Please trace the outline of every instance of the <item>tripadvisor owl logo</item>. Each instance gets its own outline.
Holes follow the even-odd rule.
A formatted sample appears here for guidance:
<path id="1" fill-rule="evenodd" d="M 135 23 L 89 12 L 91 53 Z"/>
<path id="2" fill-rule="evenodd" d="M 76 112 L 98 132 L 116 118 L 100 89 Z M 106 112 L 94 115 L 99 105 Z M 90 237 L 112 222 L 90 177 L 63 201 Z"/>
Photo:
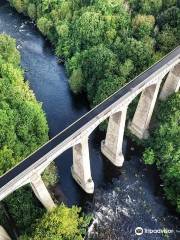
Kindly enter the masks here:
<path id="1" fill-rule="evenodd" d="M 136 227 L 135 230 L 135 234 L 139 236 L 143 234 L 143 228 L 141 227 Z"/>

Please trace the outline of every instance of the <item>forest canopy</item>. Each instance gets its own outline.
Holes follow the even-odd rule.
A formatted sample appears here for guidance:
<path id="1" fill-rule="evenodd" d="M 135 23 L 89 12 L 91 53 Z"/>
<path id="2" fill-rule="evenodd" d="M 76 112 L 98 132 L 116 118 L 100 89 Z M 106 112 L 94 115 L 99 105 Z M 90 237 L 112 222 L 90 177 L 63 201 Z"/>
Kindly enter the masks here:
<path id="1" fill-rule="evenodd" d="M 71 89 L 76 94 L 83 92 L 87 94 L 91 106 L 95 106 L 117 90 L 127 82 L 146 69 L 155 62 L 178 45 L 180 41 L 180 8 L 178 0 L 99 0 L 54 0 L 50 1 L 44 0 L 10 0 L 11 3 L 18 11 L 30 16 L 36 23 L 39 30 L 54 44 L 57 56 L 65 60 Z"/>
<path id="2" fill-rule="evenodd" d="M 33 93 L 30 89 L 27 82 L 24 81 L 23 72 L 20 66 L 20 55 L 16 47 L 16 41 L 10 37 L 2 33 L 0 36 L 0 175 L 1 175 L 11 168 L 31 153 L 48 140 L 48 128 L 46 118 L 40 103 L 38 103 Z"/>
<path id="3" fill-rule="evenodd" d="M 159 104 L 154 117 L 155 119 L 156 125 L 151 133 L 151 137 L 148 141 L 148 147 L 144 153 L 144 159 L 145 163 L 150 164 L 156 163 L 157 166 L 161 173 L 161 177 L 163 181 L 164 186 L 164 190 L 166 194 L 168 200 L 170 200 L 173 205 L 177 208 L 178 212 L 180 212 L 180 123 L 180 93 L 176 93 L 170 97 L 166 101 Z"/>
<path id="4" fill-rule="evenodd" d="M 42 105 L 38 103 L 32 91 L 28 86 L 28 82 L 24 80 L 24 73 L 20 65 L 20 54 L 16 47 L 16 41 L 8 35 L 0 34 L 0 176 L 20 161 L 39 147 L 48 140 L 48 127 L 45 115 L 42 109 Z M 5 226 L 8 224 L 6 220 L 7 214 L 4 210 L 3 206 L 5 206 L 9 215 L 13 220 L 20 236 L 20 239 L 66 239 L 82 239 L 85 234 L 87 226 L 92 218 L 82 216 L 80 208 L 76 207 L 69 208 L 61 204 L 51 212 L 45 213 L 45 209 L 41 205 L 28 184 L 20 188 L 5 198 L 0 205 L 0 225 Z M 56 184 L 57 178 L 55 163 L 51 163 L 42 174 L 42 178 L 48 189 Z"/>

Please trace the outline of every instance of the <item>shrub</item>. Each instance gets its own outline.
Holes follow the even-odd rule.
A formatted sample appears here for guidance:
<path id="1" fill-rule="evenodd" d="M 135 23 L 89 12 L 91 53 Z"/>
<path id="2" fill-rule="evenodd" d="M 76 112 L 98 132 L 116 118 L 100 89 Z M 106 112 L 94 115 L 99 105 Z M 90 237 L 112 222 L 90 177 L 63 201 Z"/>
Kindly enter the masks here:
<path id="1" fill-rule="evenodd" d="M 155 162 L 157 166 L 161 173 L 161 177 L 164 183 L 164 188 L 167 199 L 171 201 L 171 203 L 178 209 L 176 210 L 180 212 L 180 167 L 180 124 L 179 126 L 180 118 L 180 93 L 177 93 L 170 97 L 169 97 L 167 101 L 160 103 L 156 112 L 155 119 L 157 124 L 156 128 L 152 133 L 151 137 L 149 141 L 149 147 L 144 153 L 144 159 L 145 163 L 151 164 Z"/>
<path id="2" fill-rule="evenodd" d="M 4 62 L 14 64 L 12 65 L 16 66 L 20 64 L 20 55 L 17 49 L 16 48 L 16 43 L 15 39 L 14 39 L 9 36 L 4 34 L 0 34 L 0 58 L 1 62 L 3 60 Z"/>
<path id="3" fill-rule="evenodd" d="M 23 72 L 20 66 L 20 55 L 16 47 L 16 41 L 7 35 L 1 34 L 0 37 L 0 176 L 8 170 L 13 167 L 48 140 L 48 129 L 47 122 L 40 103 L 37 102 L 33 93 L 29 88 L 28 83 L 24 82 Z M 39 202 L 35 197 L 31 189 L 26 186 L 16 191 L 5 199 L 10 214 L 14 219 L 21 233 L 30 233 L 36 220 L 41 217 L 45 210 L 41 206 Z M 55 165 L 51 164 L 44 172 L 43 177 L 45 183 L 48 187 L 54 184 L 57 180 Z M 5 214 L 1 212 L 1 219 Z"/>
<path id="4" fill-rule="evenodd" d="M 75 94 L 80 93 L 82 92 L 83 86 L 83 75 L 81 69 L 76 69 L 78 70 L 73 70 L 72 74 L 70 78 L 70 86 L 72 90 Z"/>
<path id="5" fill-rule="evenodd" d="M 155 20 L 154 16 L 150 15 L 138 15 L 133 19 L 132 26 L 133 24 L 134 35 L 138 38 L 143 38 L 148 36 L 151 35 L 155 22 Z"/>
<path id="6" fill-rule="evenodd" d="M 0 94 L 0 176 L 34 151 L 40 146 L 48 140 L 48 128 L 47 123 L 44 112 L 42 110 L 41 104 L 37 102 L 33 93 L 29 88 L 28 84 L 24 82 L 23 72 L 19 66 L 20 62 L 20 55 L 16 48 L 16 44 L 15 40 L 10 37 L 6 35 L 2 34 L 0 37 L 0 86 L 1 89 Z"/>
<path id="7" fill-rule="evenodd" d="M 46 186 L 46 187 L 50 188 L 50 187 L 55 185 L 57 183 L 58 179 L 57 170 L 55 164 L 55 162 L 52 162 L 45 170 L 42 175 L 42 178 Z"/>
<path id="8" fill-rule="evenodd" d="M 81 217 L 79 216 L 81 209 L 75 206 L 71 208 L 66 207 L 65 205 L 61 204 L 61 205 L 57 207 L 53 210 L 50 212 L 45 213 L 41 219 L 36 223 L 34 232 L 33 233 L 31 237 L 27 238 L 27 236 L 22 236 L 21 240 L 23 239 L 40 240 L 42 239 L 47 240 L 51 239 L 56 240 L 69 240 L 74 239 L 79 240 L 83 239 L 84 230 L 90 222 L 90 218 L 86 217 L 87 218 Z"/>

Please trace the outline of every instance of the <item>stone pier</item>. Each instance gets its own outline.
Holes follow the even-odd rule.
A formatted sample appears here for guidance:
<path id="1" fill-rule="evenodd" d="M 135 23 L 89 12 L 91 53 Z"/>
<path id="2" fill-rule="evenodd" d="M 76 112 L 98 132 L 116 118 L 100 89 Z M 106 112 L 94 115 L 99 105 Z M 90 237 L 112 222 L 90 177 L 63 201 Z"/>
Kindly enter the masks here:
<path id="1" fill-rule="evenodd" d="M 8 234 L 5 229 L 1 226 L 0 227 L 0 240 L 11 240 L 10 236 Z"/>
<path id="2" fill-rule="evenodd" d="M 86 193 L 94 193 L 94 183 L 91 176 L 91 172 L 89 152 L 88 138 L 92 131 L 104 121 L 109 118 L 109 122 L 105 139 L 101 144 L 102 153 L 116 166 L 120 167 L 123 165 L 124 159 L 122 151 L 124 132 L 127 110 L 129 103 L 133 101 L 135 97 L 141 94 L 139 102 L 131 123 L 128 127 L 134 135 L 141 139 L 148 137 L 148 129 L 158 94 L 161 81 L 168 73 L 168 76 L 160 94 L 162 100 L 174 92 L 178 91 L 180 84 L 180 45 L 159 61 L 117 91 L 78 120 L 58 134 L 32 154 L 22 161 L 16 166 L 0 177 L 0 201 L 16 190 L 30 183 L 34 192 L 43 205 L 49 210 L 56 207 L 47 189 L 42 180 L 40 175 L 45 168 L 66 150 L 73 147 L 73 165 L 71 169 L 72 175 L 76 181 Z"/>
<path id="3" fill-rule="evenodd" d="M 40 175 L 39 174 L 35 174 L 31 179 L 31 183 L 30 183 L 33 190 L 36 196 L 42 204 L 47 210 L 51 210 L 56 206 L 51 196 L 42 179 Z"/>
<path id="4" fill-rule="evenodd" d="M 92 194 L 94 191 L 94 183 L 91 176 L 90 160 L 89 155 L 88 136 L 84 137 L 82 137 L 81 142 L 73 147 L 73 165 L 71 169 L 72 175 L 73 177 L 76 181 L 84 190 L 86 192 L 90 194 Z"/>
<path id="5" fill-rule="evenodd" d="M 124 134 L 125 122 L 126 120 L 127 106 L 120 111 L 110 116 L 109 120 L 108 127 L 105 140 L 102 141 L 101 146 L 101 150 L 102 152 L 115 166 L 120 167 L 122 166 L 124 161 L 124 157 L 122 151 L 123 140 Z"/>
<path id="6" fill-rule="evenodd" d="M 160 95 L 160 99 L 162 100 L 166 100 L 166 98 L 175 92 L 178 92 L 180 87 L 180 64 L 178 64 L 173 68 L 174 69 L 170 71 L 167 77 L 161 92 Z"/>
<path id="7" fill-rule="evenodd" d="M 136 136 L 141 139 L 147 139 L 149 135 L 148 131 L 149 125 L 152 115 L 156 101 L 158 93 L 160 86 L 160 81 L 159 83 L 152 85 L 146 88 L 142 93 L 135 113 L 132 121 L 129 125 L 128 127 L 132 133 Z"/>

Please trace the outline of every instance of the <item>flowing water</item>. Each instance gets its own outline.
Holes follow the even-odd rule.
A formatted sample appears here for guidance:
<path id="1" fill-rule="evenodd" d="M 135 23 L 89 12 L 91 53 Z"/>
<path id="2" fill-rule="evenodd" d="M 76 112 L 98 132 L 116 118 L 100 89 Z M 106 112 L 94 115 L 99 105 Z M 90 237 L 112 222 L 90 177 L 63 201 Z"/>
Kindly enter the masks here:
<path id="1" fill-rule="evenodd" d="M 125 163 L 122 169 L 115 168 L 101 155 L 100 148 L 100 142 L 105 136 L 97 130 L 90 136 L 89 142 L 92 176 L 95 183 L 95 195 L 86 195 L 73 180 L 70 169 L 72 164 L 72 150 L 68 150 L 56 159 L 60 180 L 57 188 L 60 198 L 70 206 L 76 204 L 81 206 L 88 211 L 95 213 L 95 220 L 89 231 L 89 238 L 100 239 L 124 239 L 128 240 L 139 239 L 166 239 L 166 236 L 161 234 L 143 234 L 137 238 L 134 233 L 136 226 L 149 229 L 162 229 L 167 228 L 175 232 L 169 234 L 170 239 L 178 239 L 178 229 L 180 229 L 178 216 L 170 210 L 162 197 L 156 194 L 159 181 L 157 172 L 154 167 L 148 168 L 140 161 L 140 155 L 137 147 L 132 144 L 130 140 L 124 140 Z M 51 138 L 87 112 L 89 108 L 86 98 L 84 96 L 76 97 L 69 91 L 68 79 L 63 65 L 59 65 L 58 61 L 53 52 L 52 47 L 39 32 L 34 24 L 29 19 L 19 14 L 9 6 L 9 4 L 4 0 L 0 2 L 0 33 L 5 33 L 10 35 L 17 40 L 17 46 L 21 53 L 22 58 L 21 60 L 22 66 L 25 70 L 25 76 L 39 101 L 43 103 L 43 108 L 46 114 L 50 130 L 49 134 Z"/>

